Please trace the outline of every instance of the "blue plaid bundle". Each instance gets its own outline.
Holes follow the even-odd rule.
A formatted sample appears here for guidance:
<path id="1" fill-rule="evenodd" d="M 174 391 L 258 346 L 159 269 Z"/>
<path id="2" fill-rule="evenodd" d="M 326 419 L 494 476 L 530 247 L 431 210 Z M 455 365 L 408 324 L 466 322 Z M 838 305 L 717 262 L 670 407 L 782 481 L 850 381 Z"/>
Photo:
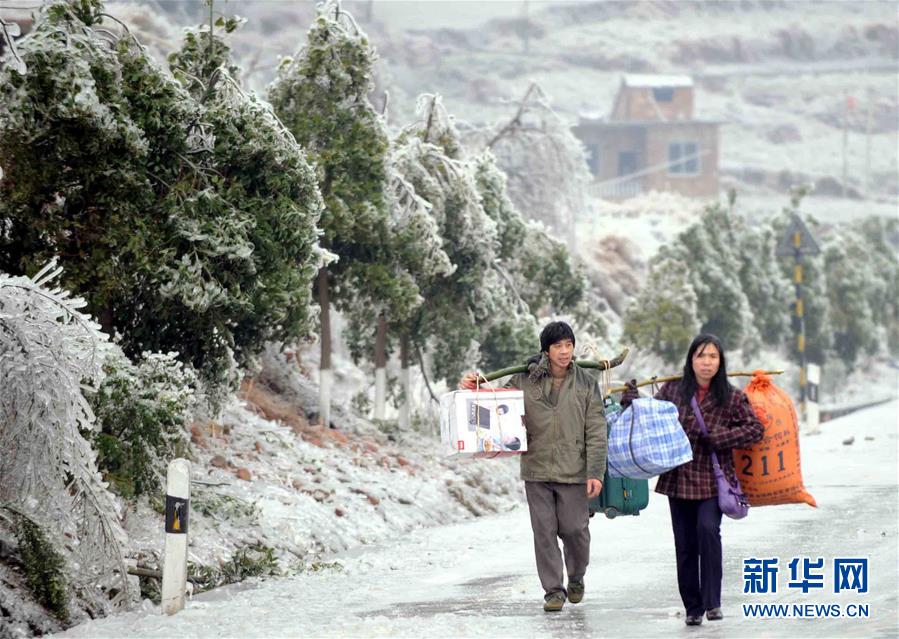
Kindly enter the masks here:
<path id="1" fill-rule="evenodd" d="M 672 402 L 651 398 L 637 398 L 623 412 L 607 417 L 610 425 L 608 441 L 608 467 L 610 476 L 634 479 L 647 479 L 663 473 L 692 460 L 692 449 L 687 436 L 678 420 L 678 410 Z"/>

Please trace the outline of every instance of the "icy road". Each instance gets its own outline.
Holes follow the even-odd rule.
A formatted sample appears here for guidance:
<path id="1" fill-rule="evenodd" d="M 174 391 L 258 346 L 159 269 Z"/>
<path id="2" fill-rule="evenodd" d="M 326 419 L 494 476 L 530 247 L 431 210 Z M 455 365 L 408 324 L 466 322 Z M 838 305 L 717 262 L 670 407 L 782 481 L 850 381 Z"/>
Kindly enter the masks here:
<path id="1" fill-rule="evenodd" d="M 821 434 L 801 438 L 804 481 L 820 506 L 793 505 L 753 509 L 747 519 L 722 523 L 725 563 L 723 594 L 724 620 L 686 628 L 676 585 L 673 543 L 666 498 L 654 494 L 642 516 L 610 519 L 598 515 L 591 520 L 592 558 L 586 578 L 587 594 L 581 605 L 567 604 L 561 613 L 545 614 L 535 568 L 526 505 L 504 514 L 449 527 L 422 529 L 384 545 L 363 547 L 328 559 L 343 567 L 289 578 L 247 583 L 198 595 L 177 616 L 164 617 L 155 606 L 71 628 L 64 637 L 567 637 L 891 637 L 899 636 L 897 528 L 897 405 L 894 401 L 823 424 Z M 777 593 L 745 594 L 744 559 L 778 557 Z M 843 558 L 867 558 L 867 592 L 834 592 L 833 561 Z M 790 561 L 803 557 L 824 559 L 822 587 L 804 593 L 791 585 Z M 788 604 L 768 618 L 753 617 L 743 607 L 752 604 Z"/>

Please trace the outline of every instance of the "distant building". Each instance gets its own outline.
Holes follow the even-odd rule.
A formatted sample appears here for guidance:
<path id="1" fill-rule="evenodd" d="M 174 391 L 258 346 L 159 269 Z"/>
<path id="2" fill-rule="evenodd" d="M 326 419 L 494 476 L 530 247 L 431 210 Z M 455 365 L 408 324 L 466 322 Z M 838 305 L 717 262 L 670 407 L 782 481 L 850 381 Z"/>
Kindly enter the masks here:
<path id="1" fill-rule="evenodd" d="M 625 75 L 608 119 L 582 117 L 572 131 L 587 147 L 589 167 L 594 178 L 594 193 L 608 199 L 623 199 L 651 190 L 676 192 L 695 197 L 716 196 L 718 192 L 719 122 L 694 120 L 694 86 L 692 78 L 685 76 Z"/>

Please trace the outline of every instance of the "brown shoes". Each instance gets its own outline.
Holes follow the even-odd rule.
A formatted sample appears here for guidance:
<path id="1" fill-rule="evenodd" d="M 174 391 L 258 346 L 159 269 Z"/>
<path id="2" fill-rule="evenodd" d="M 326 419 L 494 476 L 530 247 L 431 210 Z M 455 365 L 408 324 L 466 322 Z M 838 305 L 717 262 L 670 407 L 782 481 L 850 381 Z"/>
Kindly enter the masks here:
<path id="1" fill-rule="evenodd" d="M 564 592 L 555 592 L 546 599 L 544 605 L 544 612 L 557 612 L 561 611 L 566 600 Z"/>
<path id="2" fill-rule="evenodd" d="M 584 596 L 585 590 L 585 586 L 583 581 L 578 581 L 570 580 L 568 586 L 568 599 L 573 605 L 581 602 Z"/>

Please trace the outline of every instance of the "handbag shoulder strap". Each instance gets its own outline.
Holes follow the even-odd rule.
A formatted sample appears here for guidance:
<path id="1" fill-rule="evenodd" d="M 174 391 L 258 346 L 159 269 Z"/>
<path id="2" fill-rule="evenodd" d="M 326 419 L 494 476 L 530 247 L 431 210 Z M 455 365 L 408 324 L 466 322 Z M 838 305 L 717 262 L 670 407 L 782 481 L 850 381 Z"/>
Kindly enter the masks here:
<path id="1" fill-rule="evenodd" d="M 701 431 L 704 435 L 708 436 L 709 433 L 705 423 L 695 395 L 691 399 L 691 406 Z M 714 450 L 710 450 L 713 467 L 720 469 L 720 465 L 716 454 Z"/>

